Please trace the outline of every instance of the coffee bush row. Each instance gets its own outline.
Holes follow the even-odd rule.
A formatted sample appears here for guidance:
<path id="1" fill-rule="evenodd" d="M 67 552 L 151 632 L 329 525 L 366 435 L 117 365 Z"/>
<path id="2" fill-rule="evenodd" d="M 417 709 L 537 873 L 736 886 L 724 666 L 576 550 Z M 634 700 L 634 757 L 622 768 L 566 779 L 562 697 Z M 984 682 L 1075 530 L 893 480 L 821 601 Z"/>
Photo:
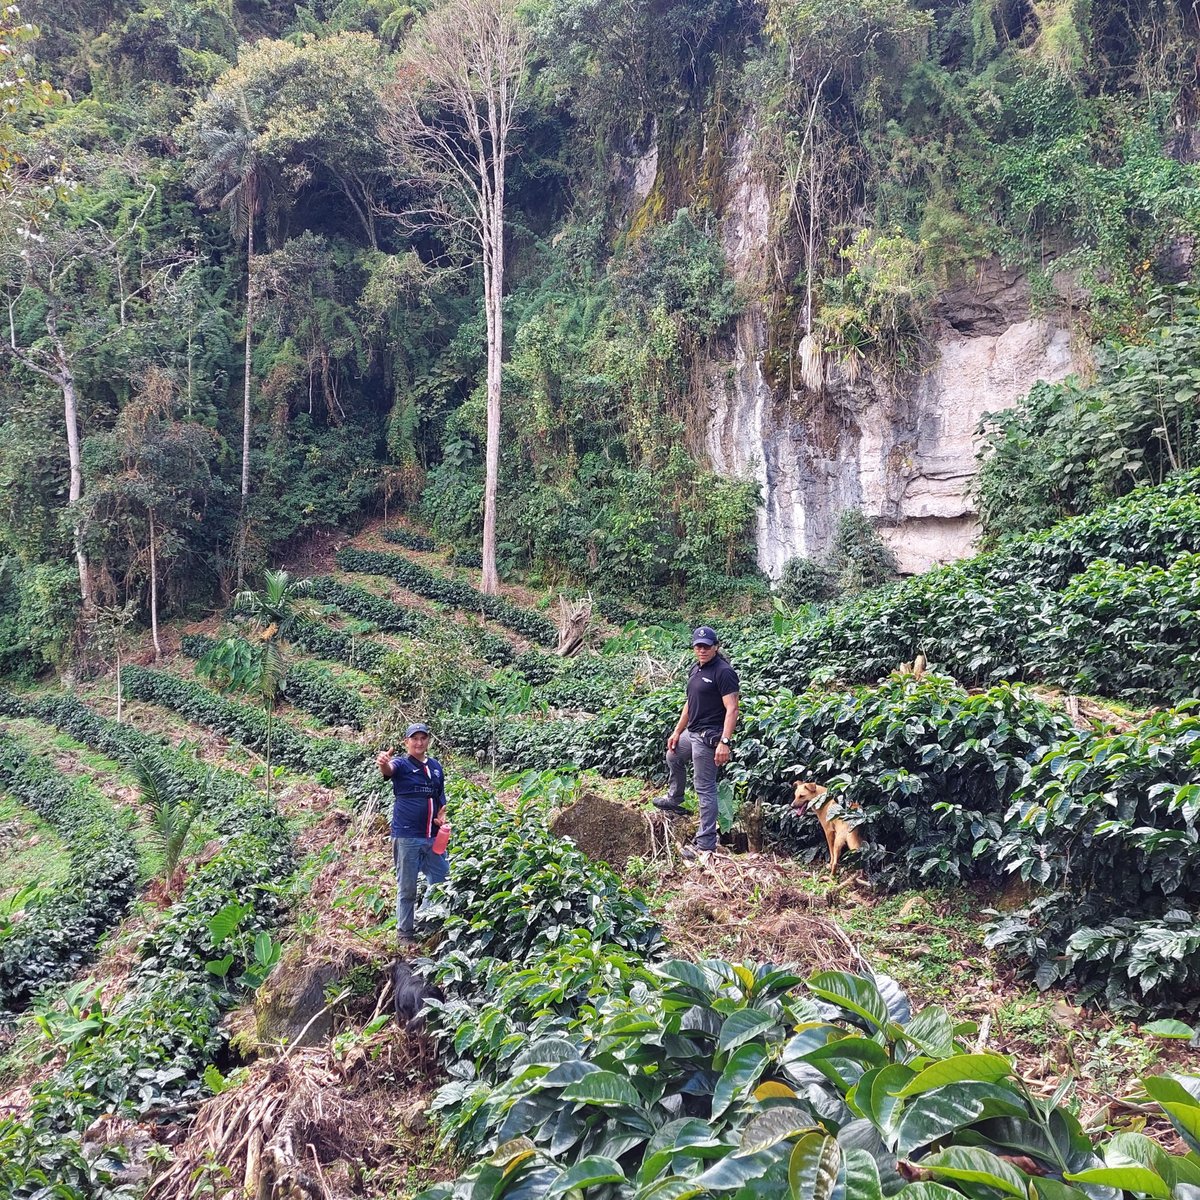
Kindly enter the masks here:
<path id="1" fill-rule="evenodd" d="M 179 899 L 143 939 L 127 990 L 110 1006 L 91 1005 L 89 1033 L 70 1042 L 63 1064 L 50 1078 L 34 1085 L 27 1117 L 0 1119 L 0 1194 L 17 1197 L 53 1195 L 63 1200 L 103 1200 L 129 1195 L 128 1186 L 115 1181 L 116 1163 L 110 1156 L 80 1154 L 80 1134 L 103 1114 L 132 1118 L 184 1109 L 204 1094 L 203 1070 L 221 1054 L 226 1036 L 221 1024 L 223 1014 L 239 1000 L 242 987 L 236 982 L 253 956 L 256 939 L 276 927 L 287 908 L 281 885 L 293 868 L 290 827 L 277 811 L 240 776 L 203 767 L 187 750 L 176 750 L 125 725 L 104 719 L 72 697 L 5 698 L 6 710 L 48 721 L 122 763 L 155 756 L 160 766 L 206 790 L 205 814 L 221 844 L 218 852 L 191 874 Z M 224 956 L 231 960 L 224 976 L 215 975 L 207 964 Z"/>
<path id="2" fill-rule="evenodd" d="M 336 561 L 339 568 L 350 572 L 380 575 L 392 579 L 408 590 L 422 596 L 488 617 L 539 643 L 551 646 L 557 644 L 557 629 L 549 619 L 498 596 L 485 594 L 467 584 L 432 571 L 402 555 L 345 548 L 337 553 Z"/>
<path id="3" fill-rule="evenodd" d="M 381 784 L 370 755 L 359 746 L 338 739 L 317 737 L 278 718 L 271 720 L 261 708 L 229 700 L 194 682 L 160 671 L 134 666 L 125 669 L 122 676 L 124 694 L 129 698 L 161 704 L 188 719 L 265 754 L 269 742 L 272 759 L 300 771 L 313 774 L 343 787 L 354 800 L 364 803 L 378 791 Z"/>
<path id="4" fill-rule="evenodd" d="M 387 646 L 369 636 L 336 629 L 316 620 L 294 619 L 288 623 L 287 640 L 294 647 L 307 654 L 339 663 L 368 672 L 376 672 L 381 668 L 388 653 Z"/>
<path id="5" fill-rule="evenodd" d="M 431 1187 L 420 1200 L 589 1196 L 594 1200 L 846 1196 L 861 1200 L 977 1200 L 986 1195 L 1078 1200 L 1093 1194 L 1170 1197 L 1181 1181 L 1200 1178 L 1192 1158 L 1169 1154 L 1140 1132 L 1093 1140 L 1070 1110 L 1067 1085 L 1047 1099 L 1033 1095 L 1004 1056 L 967 1049 L 977 1030 L 933 1006 L 917 1012 L 887 976 L 822 970 L 805 981 L 784 965 L 639 958 L 585 908 L 538 920 L 544 936 L 531 940 L 509 923 L 499 939 L 463 938 L 429 970 L 448 993 L 429 1021 L 452 1076 L 431 1105 L 443 1132 L 476 1160 L 458 1179 Z M 563 882 L 545 867 L 543 837 L 520 821 L 533 853 L 490 834 L 495 800 L 479 794 L 456 806 L 473 844 L 478 837 L 497 851 L 498 877 L 481 870 L 439 892 L 448 928 L 471 929 L 480 907 L 501 914 L 515 891 L 540 914 L 552 914 Z M 1149 1078 L 1144 1084 L 1194 1149 L 1200 1081 Z"/>
<path id="6" fill-rule="evenodd" d="M 1178 701 L 1194 693 L 1200 660 L 1200 621 L 1195 620 L 1200 584 L 1200 500 L 1178 481 L 1159 488 L 1148 488 L 1090 515 L 1060 524 L 1039 539 L 934 571 L 831 608 L 819 617 L 803 619 L 789 635 L 746 642 L 738 663 L 759 686 L 801 689 L 820 677 L 866 683 L 923 651 L 936 668 L 974 686 L 1018 677 L 1140 702 Z"/>
<path id="7" fill-rule="evenodd" d="M 30 753 L 19 741 L 0 732 L 0 789 L 41 817 L 56 832 L 70 850 L 70 865 L 64 881 L 35 894 L 16 922 L 0 925 L 0 1009 L 14 1011 L 24 1007 L 43 986 L 67 977 L 94 956 L 97 940 L 120 921 L 138 889 L 139 864 L 129 824 L 117 819 L 112 805 L 88 779 L 75 777 L 46 758 Z"/>
<path id="8" fill-rule="evenodd" d="M 369 621 L 382 631 L 413 635 L 419 635 L 428 629 L 431 622 L 425 614 L 395 603 L 364 588 L 325 576 L 315 576 L 310 581 L 312 597 L 358 619 Z"/>
<path id="9" fill-rule="evenodd" d="M 281 694 L 287 702 L 319 719 L 323 724 L 331 726 L 345 725 L 362 730 L 373 718 L 376 706 L 363 693 L 361 688 L 353 689 L 343 683 L 324 666 L 316 662 L 295 659 L 288 661 Z M 215 644 L 215 640 L 203 635 L 189 634 L 181 639 L 181 650 L 189 657 L 200 660 Z"/>

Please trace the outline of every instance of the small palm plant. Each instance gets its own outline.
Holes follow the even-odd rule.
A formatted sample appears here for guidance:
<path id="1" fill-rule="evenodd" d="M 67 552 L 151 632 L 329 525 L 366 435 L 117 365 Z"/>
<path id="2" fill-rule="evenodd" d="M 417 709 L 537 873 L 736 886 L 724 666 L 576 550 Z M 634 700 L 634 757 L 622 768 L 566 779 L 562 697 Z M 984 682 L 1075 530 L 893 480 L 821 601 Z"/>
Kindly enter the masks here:
<path id="1" fill-rule="evenodd" d="M 151 816 L 151 836 L 163 856 L 162 876 L 169 896 L 175 890 L 181 861 L 195 822 L 203 807 L 206 789 L 197 790 L 185 784 L 167 763 L 155 757 L 140 756 L 134 759 L 132 767 L 142 804 Z"/>
<path id="2" fill-rule="evenodd" d="M 274 710 L 281 693 L 286 691 L 287 660 L 285 650 L 286 635 L 296 617 L 304 614 L 307 606 L 304 601 L 311 589 L 311 580 L 293 579 L 286 570 L 266 571 L 264 588 L 260 591 L 246 590 L 237 593 L 233 609 L 250 619 L 249 635 L 228 637 L 217 642 L 196 664 L 196 674 L 223 692 L 238 692 L 252 697 L 262 706 L 267 720 L 265 753 L 267 798 L 271 793 L 271 746 Z"/>

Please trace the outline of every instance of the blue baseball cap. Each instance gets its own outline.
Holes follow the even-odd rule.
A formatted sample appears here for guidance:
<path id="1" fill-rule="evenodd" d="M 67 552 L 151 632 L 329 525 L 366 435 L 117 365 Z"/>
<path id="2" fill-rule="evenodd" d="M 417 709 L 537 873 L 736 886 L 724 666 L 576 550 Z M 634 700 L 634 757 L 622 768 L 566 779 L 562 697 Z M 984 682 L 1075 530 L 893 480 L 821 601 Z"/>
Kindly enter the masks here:
<path id="1" fill-rule="evenodd" d="M 717 633 L 713 628 L 706 626 L 702 626 L 693 630 L 691 641 L 692 646 L 698 645 L 714 646 L 719 645 L 719 639 Z"/>
<path id="2" fill-rule="evenodd" d="M 421 734 L 430 735 L 430 729 L 427 724 L 418 722 L 410 724 L 406 729 L 405 738 L 406 740 L 417 734 Z"/>

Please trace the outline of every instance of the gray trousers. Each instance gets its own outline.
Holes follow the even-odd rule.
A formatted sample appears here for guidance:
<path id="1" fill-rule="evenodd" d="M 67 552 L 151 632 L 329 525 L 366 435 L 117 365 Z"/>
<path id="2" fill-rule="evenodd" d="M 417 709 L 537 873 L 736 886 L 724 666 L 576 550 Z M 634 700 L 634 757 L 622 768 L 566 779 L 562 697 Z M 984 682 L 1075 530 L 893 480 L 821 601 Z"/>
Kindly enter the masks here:
<path id="1" fill-rule="evenodd" d="M 686 730 L 681 734 L 675 751 L 668 751 L 666 757 L 669 773 L 667 800 L 674 805 L 683 803 L 686 781 L 686 767 L 689 762 L 693 764 L 694 785 L 699 804 L 700 819 L 695 841 L 697 848 L 708 850 L 715 849 L 718 837 L 717 815 L 718 811 L 717 790 L 718 769 L 715 763 L 715 747 L 708 747 L 700 736 Z"/>

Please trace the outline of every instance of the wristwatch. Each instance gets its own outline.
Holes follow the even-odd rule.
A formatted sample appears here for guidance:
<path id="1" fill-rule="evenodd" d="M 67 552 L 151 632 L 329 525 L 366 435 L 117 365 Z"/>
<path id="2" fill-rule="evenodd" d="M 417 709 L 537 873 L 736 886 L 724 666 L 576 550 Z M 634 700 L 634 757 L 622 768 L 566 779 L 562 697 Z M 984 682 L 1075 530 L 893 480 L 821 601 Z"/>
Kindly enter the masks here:
<path id="1" fill-rule="evenodd" d="M 731 746 L 732 742 L 730 738 L 723 735 L 720 739 L 720 744 L 727 746 Z"/>

